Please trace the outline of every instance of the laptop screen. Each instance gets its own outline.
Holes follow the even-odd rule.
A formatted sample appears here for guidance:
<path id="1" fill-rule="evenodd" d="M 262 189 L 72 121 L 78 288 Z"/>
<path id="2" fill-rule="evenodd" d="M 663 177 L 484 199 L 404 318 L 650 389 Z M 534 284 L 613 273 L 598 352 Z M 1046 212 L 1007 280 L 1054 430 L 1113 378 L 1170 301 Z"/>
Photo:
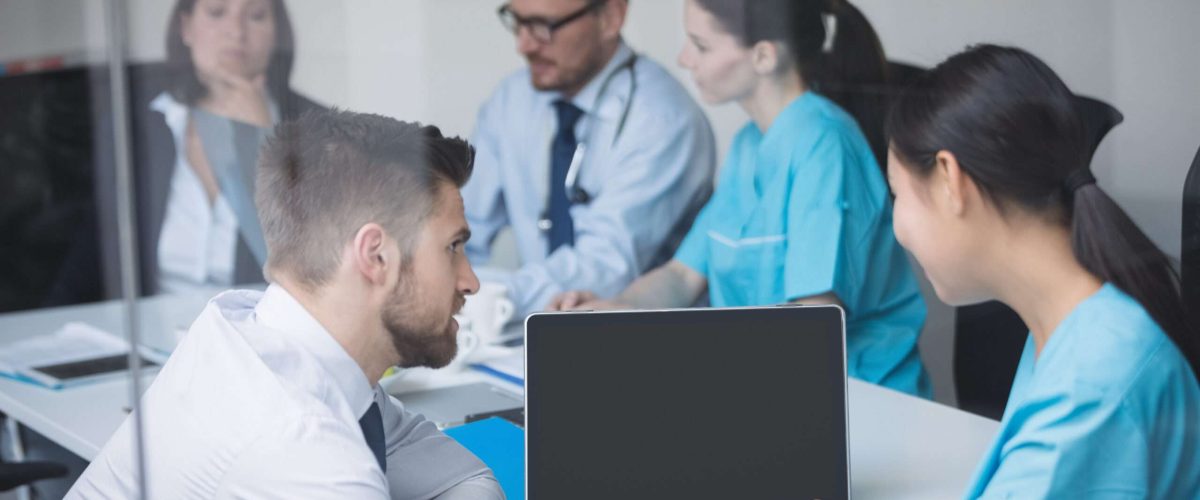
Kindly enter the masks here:
<path id="1" fill-rule="evenodd" d="M 528 318 L 526 346 L 527 490 L 530 499 L 699 498 L 846 499 L 848 492 L 843 315 L 837 307 L 773 307 L 761 308 L 555 314 L 539 314 Z"/>

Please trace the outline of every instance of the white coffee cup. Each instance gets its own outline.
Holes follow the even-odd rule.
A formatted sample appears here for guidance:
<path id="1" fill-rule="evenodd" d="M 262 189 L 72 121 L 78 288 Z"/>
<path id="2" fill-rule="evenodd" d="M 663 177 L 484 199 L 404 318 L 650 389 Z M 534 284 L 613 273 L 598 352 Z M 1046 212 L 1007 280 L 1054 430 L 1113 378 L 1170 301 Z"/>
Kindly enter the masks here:
<path id="1" fill-rule="evenodd" d="M 495 343 L 499 339 L 504 327 L 512 317 L 515 311 L 514 303 L 508 298 L 508 290 L 505 285 L 493 282 L 483 282 L 476 294 L 466 297 L 466 302 L 460 314 L 468 319 L 470 330 L 477 336 L 480 343 L 485 344 Z"/>

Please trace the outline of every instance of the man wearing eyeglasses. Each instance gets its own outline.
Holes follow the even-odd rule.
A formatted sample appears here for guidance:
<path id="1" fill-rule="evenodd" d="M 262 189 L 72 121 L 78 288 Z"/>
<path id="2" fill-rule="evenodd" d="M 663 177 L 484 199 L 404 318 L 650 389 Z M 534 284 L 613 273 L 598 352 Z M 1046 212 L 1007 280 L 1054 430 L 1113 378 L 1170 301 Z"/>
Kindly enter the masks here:
<path id="1" fill-rule="evenodd" d="M 592 289 L 602 296 L 615 295 L 642 272 L 668 260 L 711 192 L 715 158 L 713 134 L 704 114 L 682 86 L 657 63 L 627 47 L 620 35 L 628 7 L 628 0 L 513 0 L 499 8 L 500 21 L 515 35 L 517 49 L 529 65 L 504 80 L 480 110 L 473 140 L 477 150 L 475 175 L 463 190 L 467 218 L 475 235 L 467 249 L 474 265 L 485 265 L 490 258 L 490 246 L 501 228 L 512 227 L 523 266 L 514 272 L 480 273 L 483 279 L 507 284 L 520 316 L 543 309 L 554 296 L 568 289 Z"/>

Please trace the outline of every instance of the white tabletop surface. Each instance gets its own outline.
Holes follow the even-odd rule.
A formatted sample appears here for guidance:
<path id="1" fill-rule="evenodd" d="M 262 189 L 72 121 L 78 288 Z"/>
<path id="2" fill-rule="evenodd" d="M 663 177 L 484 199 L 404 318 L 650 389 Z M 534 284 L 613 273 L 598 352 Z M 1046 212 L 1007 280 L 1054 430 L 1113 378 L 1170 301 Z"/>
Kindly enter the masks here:
<path id="1" fill-rule="evenodd" d="M 849 420 L 852 497 L 915 499 L 960 498 L 975 467 L 999 427 L 995 421 L 852 379 L 849 384 Z M 128 377 L 121 377 L 81 386 L 52 390 L 0 377 L 0 411 L 90 461 L 125 418 L 129 402 Z M 115 333 L 123 332 L 122 306 L 119 301 L 0 315 L 0 343 L 55 331 L 69 321 L 82 321 Z M 155 297 L 140 301 L 141 332 L 148 344 L 159 348 L 171 345 L 179 330 L 186 329 L 215 292 L 211 290 L 183 295 Z M 484 381 L 519 392 L 523 388 L 471 369 L 441 370 L 417 369 L 383 381 L 390 393 Z M 152 380 L 152 374 L 145 377 L 146 385 Z"/>

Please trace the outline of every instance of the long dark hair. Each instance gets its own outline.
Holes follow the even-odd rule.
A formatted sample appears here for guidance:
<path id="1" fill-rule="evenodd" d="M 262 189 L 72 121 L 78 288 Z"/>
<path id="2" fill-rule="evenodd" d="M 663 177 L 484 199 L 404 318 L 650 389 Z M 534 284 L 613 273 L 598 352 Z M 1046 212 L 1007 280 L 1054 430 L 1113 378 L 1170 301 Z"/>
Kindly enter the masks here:
<path id="1" fill-rule="evenodd" d="M 832 100 L 855 118 L 868 141 L 880 165 L 885 164 L 886 154 L 883 127 L 886 98 L 887 64 L 882 46 L 874 29 L 858 8 L 844 0 L 697 0 L 698 4 L 716 18 L 724 30 L 738 38 L 746 47 L 762 41 L 782 42 L 791 58 L 795 68 L 807 86 Z M 827 35 L 824 15 L 832 15 L 837 22 L 829 52 L 823 51 Z"/>
<path id="2" fill-rule="evenodd" d="M 980 44 L 952 57 L 915 80 L 896 102 L 886 125 L 891 148 L 904 167 L 923 177 L 932 172 L 938 151 L 952 151 L 964 171 L 999 209 L 1018 208 L 1045 216 L 1069 228 L 1075 257 L 1085 269 L 1122 290 L 1137 300 L 1180 349 L 1193 368 L 1193 374 L 1200 377 L 1200 338 L 1186 317 L 1179 290 L 1179 279 L 1169 259 L 1095 182 L 1088 169 L 1091 154 L 1071 91 L 1043 61 L 1020 49 Z"/>
<path id="3" fill-rule="evenodd" d="M 167 58 L 166 62 L 171 81 L 167 90 L 178 101 L 187 105 L 192 105 L 207 95 L 207 90 L 198 77 L 189 48 L 185 44 L 182 37 L 182 18 L 184 14 L 194 15 L 196 0 L 178 0 L 171 12 L 166 38 Z M 283 100 L 287 92 L 294 60 L 294 34 L 289 15 L 283 0 L 271 0 L 275 23 L 275 40 L 274 49 L 266 73 L 266 87 L 277 102 Z"/>

